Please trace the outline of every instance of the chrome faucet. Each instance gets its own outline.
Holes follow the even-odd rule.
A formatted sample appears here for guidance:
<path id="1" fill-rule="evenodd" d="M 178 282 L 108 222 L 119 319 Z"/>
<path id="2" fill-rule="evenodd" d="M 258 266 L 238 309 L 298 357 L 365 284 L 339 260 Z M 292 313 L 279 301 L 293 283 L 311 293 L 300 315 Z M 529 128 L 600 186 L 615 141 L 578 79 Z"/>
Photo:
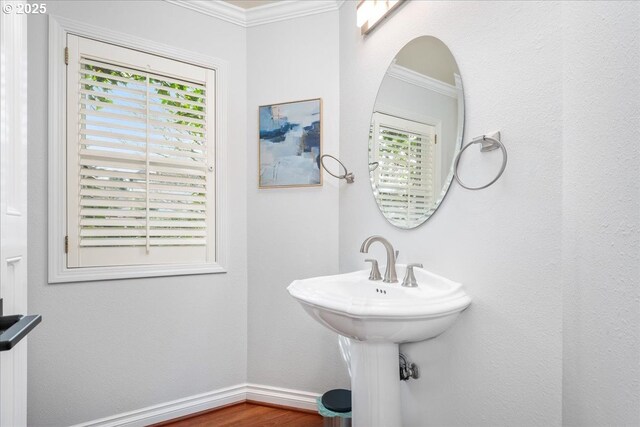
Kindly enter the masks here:
<path id="1" fill-rule="evenodd" d="M 397 252 L 395 252 L 393 247 L 390 242 L 381 236 L 375 235 L 367 238 L 362 244 L 360 250 L 361 253 L 368 253 L 369 248 L 372 243 L 377 242 L 382 243 L 385 248 L 387 257 L 387 262 L 383 282 L 388 283 L 395 283 L 399 281 L 397 280 L 396 265 L 395 267 L 396 262 Z"/>

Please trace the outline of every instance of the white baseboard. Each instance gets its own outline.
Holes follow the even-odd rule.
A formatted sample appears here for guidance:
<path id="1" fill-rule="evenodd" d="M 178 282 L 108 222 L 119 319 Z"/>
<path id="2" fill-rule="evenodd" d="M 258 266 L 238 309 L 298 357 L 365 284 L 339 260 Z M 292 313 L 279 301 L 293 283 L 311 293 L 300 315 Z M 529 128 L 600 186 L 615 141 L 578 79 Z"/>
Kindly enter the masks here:
<path id="1" fill-rule="evenodd" d="M 253 384 L 247 384 L 246 396 L 246 400 L 269 404 L 284 406 L 293 408 L 313 411 L 317 410 L 317 405 L 316 400 L 319 395 L 318 393 L 314 393 L 296 390 L 261 385 Z"/>
<path id="2" fill-rule="evenodd" d="M 244 383 L 229 387 L 176 400 L 79 424 L 74 427 L 142 427 L 231 404 L 243 402 L 247 400 L 257 402 L 306 410 L 316 410 L 316 399 L 320 394 L 262 385 Z"/>

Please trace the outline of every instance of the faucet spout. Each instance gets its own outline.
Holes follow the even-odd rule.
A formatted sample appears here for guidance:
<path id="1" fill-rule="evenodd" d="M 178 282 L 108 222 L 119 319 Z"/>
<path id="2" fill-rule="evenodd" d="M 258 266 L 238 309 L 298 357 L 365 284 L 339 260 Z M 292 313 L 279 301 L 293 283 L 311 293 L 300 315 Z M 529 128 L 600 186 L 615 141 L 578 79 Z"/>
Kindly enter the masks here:
<path id="1" fill-rule="evenodd" d="M 376 242 L 380 242 L 384 246 L 386 251 L 387 261 L 383 282 L 388 283 L 394 283 L 398 282 L 397 278 L 396 267 L 396 253 L 393 247 L 390 242 L 383 237 L 378 235 L 374 235 L 367 238 L 362 244 L 360 250 L 361 253 L 368 253 L 369 248 L 372 243 Z"/>

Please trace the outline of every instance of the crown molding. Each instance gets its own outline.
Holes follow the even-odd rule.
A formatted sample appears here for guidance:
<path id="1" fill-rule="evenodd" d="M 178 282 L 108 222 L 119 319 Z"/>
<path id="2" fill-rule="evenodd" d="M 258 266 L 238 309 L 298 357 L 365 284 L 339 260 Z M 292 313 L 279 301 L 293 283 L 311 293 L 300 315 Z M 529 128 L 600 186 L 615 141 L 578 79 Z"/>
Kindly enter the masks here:
<path id="1" fill-rule="evenodd" d="M 246 11 L 239 7 L 223 1 L 199 0 L 165 0 L 166 2 L 210 16 L 241 26 L 246 27 Z"/>
<path id="2" fill-rule="evenodd" d="M 247 27 L 257 26 L 259 25 L 307 16 L 322 13 L 338 10 L 340 1 L 331 0 L 288 0 L 248 9 L 246 13 L 247 17 Z"/>
<path id="3" fill-rule="evenodd" d="M 455 86 L 422 74 L 392 62 L 386 74 L 389 76 L 416 86 L 424 88 L 456 99 L 458 95 L 458 90 Z"/>
<path id="4" fill-rule="evenodd" d="M 249 9 L 244 9 L 224 1 L 216 0 L 165 0 L 166 2 L 217 18 L 230 23 L 244 27 L 250 27 L 322 13 L 339 10 L 346 0 L 285 0 Z"/>

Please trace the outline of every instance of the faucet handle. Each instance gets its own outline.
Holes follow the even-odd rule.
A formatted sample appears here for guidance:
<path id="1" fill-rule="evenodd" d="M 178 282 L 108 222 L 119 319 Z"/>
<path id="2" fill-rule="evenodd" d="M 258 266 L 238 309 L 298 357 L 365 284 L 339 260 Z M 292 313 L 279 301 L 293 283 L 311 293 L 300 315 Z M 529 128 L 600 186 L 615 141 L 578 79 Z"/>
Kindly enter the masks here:
<path id="1" fill-rule="evenodd" d="M 371 267 L 371 271 L 369 276 L 369 280 L 375 281 L 383 279 L 382 278 L 378 266 L 378 261 L 375 259 L 365 259 L 365 262 L 371 262 L 372 266 Z"/>
<path id="2" fill-rule="evenodd" d="M 423 265 L 420 263 L 411 263 L 413 264 L 408 264 L 407 267 L 406 273 L 403 281 L 402 284 L 403 287 L 416 287 L 418 286 L 417 281 L 415 277 L 413 269 L 416 267 L 423 268 Z"/>

